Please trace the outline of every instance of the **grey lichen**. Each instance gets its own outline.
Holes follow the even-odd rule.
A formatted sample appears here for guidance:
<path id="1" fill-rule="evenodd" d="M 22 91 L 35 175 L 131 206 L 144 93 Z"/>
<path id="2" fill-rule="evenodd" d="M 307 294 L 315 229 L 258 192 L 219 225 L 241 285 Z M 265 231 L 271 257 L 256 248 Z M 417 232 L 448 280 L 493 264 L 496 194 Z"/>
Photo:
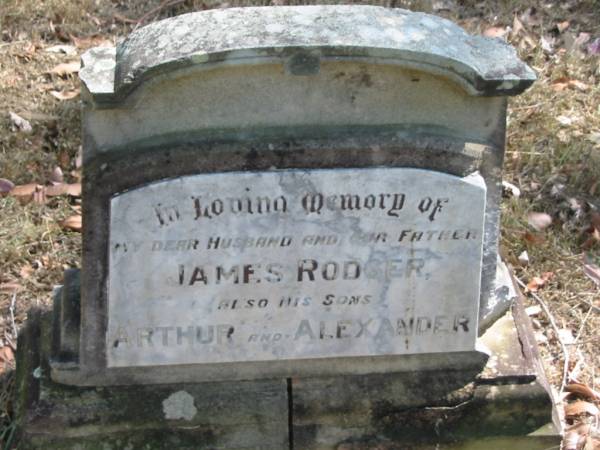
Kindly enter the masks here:
<path id="1" fill-rule="evenodd" d="M 114 94 L 118 99 L 149 77 L 180 68 L 209 63 L 248 64 L 259 64 L 283 58 L 294 50 L 317 52 L 323 58 L 359 59 L 417 68 L 454 79 L 475 95 L 504 95 L 515 94 L 527 88 L 535 79 L 535 73 L 518 58 L 514 49 L 502 40 L 469 35 L 462 29 L 448 20 L 426 14 L 372 6 L 323 5 L 315 6 L 235 8 L 186 14 L 151 24 L 134 32 L 117 46 L 114 79 Z M 92 94 L 106 94 L 109 82 L 105 72 L 100 78 L 92 74 L 99 64 L 90 62 L 96 57 L 105 62 L 108 55 L 92 50 L 83 60 L 90 69 L 83 68 L 82 79 Z"/>
<path id="2" fill-rule="evenodd" d="M 181 390 L 172 394 L 162 402 L 163 410 L 166 419 L 171 420 L 184 420 L 191 421 L 196 415 L 198 411 L 194 403 L 194 397 L 185 391 Z"/>

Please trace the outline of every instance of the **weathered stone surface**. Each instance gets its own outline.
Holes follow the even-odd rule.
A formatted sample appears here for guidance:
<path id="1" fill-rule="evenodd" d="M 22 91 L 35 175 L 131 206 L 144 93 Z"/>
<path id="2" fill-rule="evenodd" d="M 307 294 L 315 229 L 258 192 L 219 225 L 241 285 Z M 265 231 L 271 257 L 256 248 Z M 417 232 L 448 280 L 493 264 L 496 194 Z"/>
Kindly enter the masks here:
<path id="1" fill-rule="evenodd" d="M 478 375 L 472 371 L 458 370 L 384 374 L 364 376 L 329 377 L 230 383 L 182 383 L 170 385 L 106 387 L 70 387 L 51 382 L 46 362 L 50 344 L 50 317 L 36 312 L 20 335 L 17 357 L 19 396 L 17 404 L 21 442 L 18 448 L 29 449 L 55 448 L 108 449 L 153 449 L 172 448 L 281 450 L 289 448 L 308 450 L 364 450 L 378 448 L 389 450 L 459 450 L 492 449 L 541 450 L 560 445 L 560 437 L 552 424 L 553 407 L 527 316 L 519 301 L 511 312 L 489 329 L 482 339 L 491 347 L 492 355 L 485 371 Z"/>
<path id="2" fill-rule="evenodd" d="M 287 384 L 285 380 L 265 380 L 253 382 L 186 384 L 165 384 L 150 386 L 136 386 L 76 388 L 51 382 L 48 361 L 50 352 L 51 318 L 49 314 L 31 313 L 27 325 L 19 336 L 18 375 L 19 398 L 17 402 L 20 448 L 27 449 L 129 449 L 218 449 L 235 450 L 248 449 L 279 450 L 288 448 L 288 407 Z"/>
<path id="3" fill-rule="evenodd" d="M 88 165 L 84 187 L 87 202 L 85 206 L 88 223 L 95 223 L 94 227 L 84 228 L 84 256 L 86 270 L 83 274 L 83 294 L 86 307 L 83 312 L 84 329 L 83 358 L 91 373 L 97 373 L 105 363 L 100 343 L 106 338 L 98 318 L 105 314 L 103 301 L 94 300 L 106 296 L 104 282 L 107 276 L 108 207 L 112 193 L 127 191 L 161 178 L 173 178 L 178 176 L 234 170 L 263 170 L 275 167 L 290 168 L 368 167 L 374 165 L 407 166 L 428 167 L 448 171 L 458 176 L 465 176 L 480 167 L 480 162 L 488 153 L 485 147 L 472 145 L 462 146 L 447 140 L 437 140 L 424 136 L 416 140 L 405 140 L 394 133 L 388 134 L 383 133 L 368 137 L 362 132 L 324 140 L 250 140 L 242 144 L 238 142 L 181 146 L 165 151 L 163 147 L 157 146 L 141 153 L 139 157 L 130 160 L 125 152 L 118 158 L 103 159 Z M 495 272 L 496 256 L 492 248 L 487 247 L 485 255 L 492 254 L 494 263 L 492 277 Z M 402 151 L 412 145 L 415 151 Z M 489 237 L 486 222 L 486 244 Z M 484 278 L 491 275 L 484 269 Z"/>
<path id="4" fill-rule="evenodd" d="M 295 360 L 305 368 L 312 363 L 304 359 L 470 351 L 475 350 L 485 203 L 485 185 L 478 173 L 462 178 L 437 172 L 396 168 L 364 169 L 232 173 L 191 176 L 158 182 L 117 195 L 111 201 L 107 347 L 108 367 L 144 366 L 176 364 Z M 461 277 L 454 276 L 459 266 Z"/>
<path id="5" fill-rule="evenodd" d="M 196 383 L 201 381 L 258 379 L 277 376 L 281 377 L 296 376 L 305 377 L 317 374 L 324 376 L 335 376 L 341 374 L 371 374 L 376 373 L 428 371 L 447 371 L 468 374 L 479 373 L 489 356 L 481 350 L 412 354 L 395 357 L 383 355 L 357 357 L 349 356 L 330 358 L 294 359 L 276 359 L 260 361 L 250 360 L 234 363 L 229 362 L 205 364 L 180 364 L 165 366 L 160 365 L 137 367 L 114 367 L 90 369 L 89 365 L 82 365 L 69 354 L 70 341 L 61 342 L 60 324 L 61 310 L 55 306 L 53 313 L 53 329 L 49 338 L 50 348 L 50 375 L 53 381 L 70 385 L 91 386 L 181 383 Z M 71 303 L 79 302 L 79 294 L 73 292 L 72 286 L 65 286 L 57 289 L 55 295 L 55 305 L 61 305 L 65 298 Z M 73 280 L 77 277 L 68 277 L 66 281 Z"/>
<path id="6" fill-rule="evenodd" d="M 303 75 L 317 72 L 320 58 L 362 58 L 427 71 L 454 80 L 474 94 L 501 95 L 518 93 L 530 85 L 535 78 L 534 73 L 518 59 L 514 49 L 501 40 L 469 35 L 453 23 L 435 16 L 398 9 L 391 9 L 369 6 L 327 6 L 316 6 L 264 8 L 237 8 L 188 14 L 152 24 L 134 32 L 117 47 L 114 78 L 108 71 L 100 80 L 96 64 L 92 62 L 82 70 L 81 76 L 92 93 L 106 94 L 108 85 L 114 80 L 114 95 L 121 96 L 146 79 L 161 73 L 192 66 L 206 66 L 218 64 L 264 64 L 280 59 L 293 57 L 288 66 L 293 74 Z M 304 55 L 297 53 L 302 48 Z"/>
<path id="7" fill-rule="evenodd" d="M 273 52 L 255 58 L 250 47 L 238 50 L 248 42 L 206 37 L 199 27 L 182 40 L 161 41 L 162 51 L 146 59 L 141 55 L 143 39 L 158 32 L 158 24 L 152 25 L 147 36 L 142 29 L 112 57 L 110 50 L 100 49 L 86 55 L 82 75 L 90 91 L 84 90 L 84 171 L 87 179 L 102 178 L 105 185 L 116 164 L 123 165 L 128 178 L 135 169 L 145 174 L 142 183 L 189 173 L 204 173 L 222 161 L 230 162 L 215 170 L 358 167 L 373 165 L 415 167 L 463 175 L 478 170 L 485 180 L 487 187 L 480 307 L 480 331 L 489 325 L 511 305 L 496 287 L 497 246 L 501 171 L 504 141 L 505 99 L 499 96 L 473 96 L 460 87 L 461 82 L 435 64 L 455 64 L 451 58 L 442 63 L 436 49 L 400 50 L 400 43 L 382 36 L 354 37 L 367 51 L 392 52 L 385 58 L 366 57 L 357 47 L 327 45 L 328 38 L 351 41 L 346 18 L 356 13 L 358 23 L 388 22 L 409 34 L 429 33 L 426 41 L 436 47 L 439 37 L 433 23 L 457 38 L 465 49 L 465 68 L 478 59 L 483 74 L 494 64 L 471 47 L 481 40 L 504 55 L 505 44 L 470 37 L 448 22 L 424 15 L 371 7 L 339 7 L 308 7 L 307 14 L 324 14 L 324 36 L 314 33 L 315 45 L 300 47 L 285 40 L 282 32 L 267 32 L 267 42 L 283 39 Z M 262 8 L 214 12 L 177 18 L 183 28 L 216 14 L 220 21 L 244 22 L 238 26 L 224 26 L 214 30 L 219 37 L 226 28 L 237 36 L 283 15 L 292 21 L 306 9 L 276 8 L 275 12 Z M 84 312 L 85 317 L 103 315 L 105 288 L 90 285 L 104 279 L 103 268 L 94 269 L 104 258 L 105 248 L 97 248 L 93 242 L 105 233 L 104 211 L 95 211 L 94 227 L 85 232 L 84 260 L 94 273 L 84 277 L 84 304 L 98 304 L 100 311 Z M 110 67 L 121 59 L 123 71 L 134 74 L 128 95 L 108 95 L 107 86 L 115 79 Z M 202 51 L 196 45 L 216 50 L 208 64 L 189 55 Z M 87 186 L 86 198 L 101 197 L 97 186 Z M 509 71 L 515 57 L 506 55 L 505 69 Z M 101 326 L 86 319 L 88 333 Z M 344 56 L 336 53 L 340 47 L 351 52 Z M 531 81 L 529 70 L 527 74 L 521 88 Z M 105 199 L 93 208 L 107 208 Z M 133 182 L 125 183 L 128 190 L 137 187 Z M 98 356 L 106 353 L 101 349 L 92 351 Z M 165 22 L 166 29 L 179 22 Z M 203 30 L 212 30 L 212 21 Z"/>
<path id="8" fill-rule="evenodd" d="M 388 450 L 405 449 L 427 450 L 440 449 L 494 449 L 543 450 L 560 444 L 560 436 L 553 424 L 558 424 L 545 375 L 540 369 L 539 355 L 529 345 L 531 333 L 528 317 L 523 313 L 522 304 L 517 302 L 514 308 L 488 330 L 480 340 L 490 345 L 491 355 L 485 370 L 479 375 L 458 372 L 397 374 L 313 379 L 294 379 L 292 384 L 294 437 L 294 447 L 310 450 L 363 450 L 375 448 Z"/>
<path id="9" fill-rule="evenodd" d="M 505 43 L 470 36 L 448 22 L 421 14 L 373 7 L 325 6 L 321 7 L 233 9 L 183 16 L 137 31 L 115 51 L 96 49 L 84 57 L 82 98 L 84 102 L 84 237 L 82 287 L 81 345 L 77 356 L 57 361 L 55 374 L 63 381 L 84 384 L 99 382 L 105 374 L 111 347 L 106 345 L 109 314 L 108 260 L 111 197 L 163 179 L 218 172 L 390 167 L 425 169 L 463 177 L 477 170 L 487 184 L 479 315 L 480 333 L 505 311 L 511 300 L 496 272 L 500 185 L 505 129 L 506 95 L 518 92 L 531 83 L 534 75 Z M 166 377 L 167 381 L 207 379 L 211 370 L 233 377 L 260 376 L 267 361 L 252 363 L 244 375 L 224 366 L 219 370 L 177 365 Z M 151 370 L 134 372 L 125 367 L 116 367 L 107 383 L 150 382 L 159 378 L 160 366 L 144 366 Z M 302 374 L 280 359 L 273 364 L 284 374 Z M 450 360 L 438 354 L 425 365 L 452 365 Z M 407 356 L 406 366 L 424 368 L 423 362 Z M 352 365 L 338 360 L 339 366 L 320 366 L 324 372 Z M 373 371 L 394 370 L 391 366 L 373 364 Z M 298 24 L 308 17 L 319 19 L 303 27 Z M 471 363 L 483 360 L 474 354 L 464 358 Z"/>

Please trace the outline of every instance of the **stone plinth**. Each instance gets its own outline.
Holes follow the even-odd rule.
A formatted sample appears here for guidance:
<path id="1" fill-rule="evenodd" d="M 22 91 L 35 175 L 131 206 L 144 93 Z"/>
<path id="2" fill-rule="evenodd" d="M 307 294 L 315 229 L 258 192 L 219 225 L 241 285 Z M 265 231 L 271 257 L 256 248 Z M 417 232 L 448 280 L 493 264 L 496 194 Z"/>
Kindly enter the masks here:
<path id="1" fill-rule="evenodd" d="M 99 449 L 162 449 L 166 447 L 185 449 L 256 449 L 351 450 L 382 449 L 453 450 L 488 449 L 543 450 L 560 444 L 560 437 L 553 423 L 554 409 L 529 322 L 520 301 L 479 339 L 492 353 L 485 368 L 480 374 L 463 370 L 391 373 L 361 376 L 303 378 L 238 382 L 183 383 L 148 386 L 76 387 L 57 384 L 50 379 L 48 361 L 52 320 L 48 313 L 34 312 L 19 340 L 18 365 L 20 449 L 62 448 Z"/>

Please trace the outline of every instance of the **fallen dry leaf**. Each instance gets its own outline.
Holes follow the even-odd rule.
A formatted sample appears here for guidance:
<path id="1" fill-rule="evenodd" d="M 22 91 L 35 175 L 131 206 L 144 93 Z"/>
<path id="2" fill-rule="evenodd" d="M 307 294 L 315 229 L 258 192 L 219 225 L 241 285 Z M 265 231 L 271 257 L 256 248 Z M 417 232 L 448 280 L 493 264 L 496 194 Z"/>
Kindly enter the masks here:
<path id="1" fill-rule="evenodd" d="M 35 203 L 42 204 L 46 203 L 46 195 L 45 191 L 46 189 L 44 186 L 34 183 L 23 185 L 17 185 L 10 191 L 9 195 L 13 196 L 18 199 L 21 204 L 26 204 L 33 200 Z"/>
<path id="2" fill-rule="evenodd" d="M 73 197 L 81 197 L 81 183 L 66 184 L 68 183 L 61 183 L 50 186 L 46 187 L 46 195 L 49 197 L 64 195 L 69 195 Z"/>
<path id="3" fill-rule="evenodd" d="M 68 55 L 75 55 L 77 54 L 77 50 L 75 46 L 69 45 L 53 45 L 55 46 L 48 47 L 44 50 L 47 52 L 54 53 L 62 53 Z"/>
<path id="4" fill-rule="evenodd" d="M 555 39 L 550 36 L 541 36 L 540 41 L 541 47 L 545 52 L 549 53 L 553 53 L 554 49 Z"/>
<path id="5" fill-rule="evenodd" d="M 569 427 L 566 431 L 563 442 L 563 450 L 576 450 L 580 449 L 585 443 L 587 437 L 590 431 L 591 425 L 583 423 L 579 423 L 579 424 Z"/>
<path id="6" fill-rule="evenodd" d="M 72 170 L 70 173 L 71 176 L 80 182 L 81 182 L 82 178 L 81 170 Z"/>
<path id="7" fill-rule="evenodd" d="M 589 85 L 579 80 L 566 77 L 561 77 L 552 81 L 551 85 L 553 90 L 560 92 L 567 88 L 573 88 L 583 92 L 587 91 L 589 89 Z"/>
<path id="8" fill-rule="evenodd" d="M 534 306 L 527 307 L 525 310 L 526 314 L 529 316 L 533 316 L 538 315 L 542 313 L 542 308 L 538 305 L 532 305 Z"/>
<path id="9" fill-rule="evenodd" d="M 496 38 L 505 38 L 507 35 L 509 30 L 508 27 L 491 27 L 484 30 L 483 35 L 487 37 Z"/>
<path id="10" fill-rule="evenodd" d="M 566 21 L 560 22 L 556 24 L 556 26 L 559 32 L 562 33 L 569 28 L 570 24 L 570 23 L 567 19 Z"/>
<path id="11" fill-rule="evenodd" d="M 569 81 L 569 86 L 573 87 L 578 90 L 584 92 L 588 90 L 589 86 L 589 85 L 581 81 L 574 79 Z"/>
<path id="12" fill-rule="evenodd" d="M 566 404 L 564 408 L 565 412 L 565 417 L 570 418 L 581 415 L 585 414 L 593 416 L 600 414 L 600 410 L 592 403 L 583 400 L 579 400 L 572 403 Z"/>
<path id="13" fill-rule="evenodd" d="M 524 233 L 523 237 L 525 240 L 531 244 L 536 245 L 543 244 L 545 241 L 545 237 L 539 234 L 533 233 L 532 233 L 528 231 Z"/>
<path id="14" fill-rule="evenodd" d="M 571 383 L 565 387 L 564 391 L 574 394 L 581 396 L 581 397 L 597 401 L 600 401 L 600 393 L 592 389 L 586 385 L 581 383 Z"/>
<path id="15" fill-rule="evenodd" d="M 527 292 L 536 292 L 541 288 L 550 280 L 555 276 L 552 272 L 545 272 L 539 277 L 534 277 L 528 282 L 527 287 Z"/>
<path id="16" fill-rule="evenodd" d="M 538 331 L 534 333 L 535 337 L 537 343 L 545 345 L 549 342 L 548 338 L 545 334 L 545 333 L 541 331 Z M 541 323 L 536 319 L 532 319 L 532 323 L 536 329 L 541 329 L 542 327 Z"/>
<path id="17" fill-rule="evenodd" d="M 512 31 L 511 30 L 512 36 L 516 36 L 522 32 L 523 30 L 524 32 L 524 27 L 521 21 L 520 21 L 516 15 L 515 15 L 513 20 Z"/>
<path id="18" fill-rule="evenodd" d="M 569 126 L 581 120 L 581 118 L 575 115 L 571 115 L 567 116 L 568 115 L 560 115 L 556 117 L 556 119 L 561 125 L 565 126 Z"/>
<path id="19" fill-rule="evenodd" d="M 96 34 L 90 36 L 78 37 L 71 35 L 70 37 L 73 42 L 77 48 L 82 49 L 86 49 L 92 47 L 112 47 L 114 46 L 113 42 L 101 35 Z"/>
<path id="20" fill-rule="evenodd" d="M 503 180 L 502 183 L 502 187 L 504 196 L 508 197 L 512 196 L 516 198 L 520 197 L 521 193 L 520 189 L 515 185 L 509 182 Z"/>
<path id="21" fill-rule="evenodd" d="M 600 55 L 600 37 L 598 37 L 592 42 L 587 46 L 587 52 L 591 55 Z"/>
<path id="22" fill-rule="evenodd" d="M 567 88 L 573 88 L 582 92 L 589 90 L 589 85 L 582 81 L 575 79 L 567 77 L 561 77 L 552 81 L 551 85 L 554 91 L 561 91 Z"/>
<path id="23" fill-rule="evenodd" d="M 525 249 L 518 257 L 518 260 L 521 265 L 523 266 L 527 266 L 529 263 L 529 258 L 528 253 Z"/>
<path id="24" fill-rule="evenodd" d="M 598 243 L 600 243 L 600 213 L 593 211 L 590 217 L 590 226 L 584 231 L 589 235 L 582 245 L 582 250 L 588 250 Z M 583 262 L 586 263 L 586 261 Z"/>
<path id="25" fill-rule="evenodd" d="M 14 352 L 10 346 L 4 346 L 0 348 L 0 374 L 10 369 L 14 368 Z"/>
<path id="26" fill-rule="evenodd" d="M 75 73 L 79 72 L 80 68 L 80 62 L 70 62 L 68 63 L 62 63 L 57 65 L 49 71 L 49 73 L 58 75 L 62 77 Z"/>
<path id="27" fill-rule="evenodd" d="M 62 91 L 50 90 L 49 93 L 54 97 L 61 101 L 68 100 L 72 99 L 78 96 L 80 92 L 79 89 L 74 89 L 76 90 Z"/>
<path id="28" fill-rule="evenodd" d="M 82 225 L 82 216 L 80 215 L 74 215 L 69 217 L 60 223 L 61 226 L 65 229 L 71 230 L 74 231 L 81 231 Z"/>
<path id="29" fill-rule="evenodd" d="M 534 212 L 530 212 L 527 217 L 529 225 L 533 227 L 537 231 L 542 231 L 552 224 L 552 217 L 546 213 Z"/>
<path id="30" fill-rule="evenodd" d="M 9 110 L 9 115 L 11 122 L 13 125 L 13 131 L 19 130 L 25 133 L 32 133 L 32 127 L 30 122 L 25 119 L 17 114 Z"/>
<path id="31" fill-rule="evenodd" d="M 10 192 L 11 195 L 17 197 L 28 196 L 32 196 L 34 192 L 35 192 L 39 185 L 36 183 L 31 183 L 23 185 L 18 185 L 14 186 L 12 190 Z"/>
<path id="32" fill-rule="evenodd" d="M 19 272 L 19 274 L 23 279 L 27 279 L 28 278 L 33 274 L 34 270 L 32 266 L 30 264 L 26 263 L 26 264 L 22 266 Z"/>
<path id="33" fill-rule="evenodd" d="M 56 166 L 53 170 L 49 177 L 50 181 L 50 182 L 58 184 L 63 183 L 64 179 L 64 177 L 62 169 L 58 166 Z"/>
<path id="34" fill-rule="evenodd" d="M 3 196 L 9 193 L 15 186 L 11 181 L 3 178 L 0 178 L 0 196 Z"/>
<path id="35" fill-rule="evenodd" d="M 574 49 L 580 49 L 591 40 L 591 36 L 589 33 L 585 32 L 580 32 L 575 40 L 573 44 Z"/>
<path id="36" fill-rule="evenodd" d="M 3 292 L 9 292 L 11 293 L 19 290 L 23 287 L 19 284 L 17 283 L 4 283 L 0 284 L 0 291 Z"/>
<path id="37" fill-rule="evenodd" d="M 81 183 L 70 183 L 72 184 L 67 184 L 67 194 L 74 197 L 81 197 L 81 193 L 82 189 Z"/>
<path id="38" fill-rule="evenodd" d="M 564 90 L 569 87 L 569 83 L 570 79 L 566 77 L 560 77 L 560 78 L 553 80 L 551 84 L 552 89 L 559 92 Z"/>

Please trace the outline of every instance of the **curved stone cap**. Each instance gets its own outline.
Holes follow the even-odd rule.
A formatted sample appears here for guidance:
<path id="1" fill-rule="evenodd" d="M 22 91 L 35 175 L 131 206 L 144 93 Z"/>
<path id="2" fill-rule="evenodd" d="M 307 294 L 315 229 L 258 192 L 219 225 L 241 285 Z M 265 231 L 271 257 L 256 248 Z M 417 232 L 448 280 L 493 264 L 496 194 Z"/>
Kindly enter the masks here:
<path id="1" fill-rule="evenodd" d="M 93 95 L 113 101 L 122 97 L 145 80 L 159 74 L 182 68 L 212 63 L 231 64 L 259 64 L 293 57 L 297 52 L 307 51 L 318 71 L 318 59 L 352 60 L 405 66 L 447 77 L 462 85 L 470 94 L 495 96 L 516 94 L 526 89 L 535 79 L 535 73 L 518 58 L 513 47 L 501 40 L 470 35 L 450 21 L 428 14 L 371 6 L 293 6 L 289 7 L 257 7 L 224 9 L 186 14 L 154 23 L 135 31 L 114 50 L 94 49 L 83 57 L 84 68 L 79 75 Z"/>

